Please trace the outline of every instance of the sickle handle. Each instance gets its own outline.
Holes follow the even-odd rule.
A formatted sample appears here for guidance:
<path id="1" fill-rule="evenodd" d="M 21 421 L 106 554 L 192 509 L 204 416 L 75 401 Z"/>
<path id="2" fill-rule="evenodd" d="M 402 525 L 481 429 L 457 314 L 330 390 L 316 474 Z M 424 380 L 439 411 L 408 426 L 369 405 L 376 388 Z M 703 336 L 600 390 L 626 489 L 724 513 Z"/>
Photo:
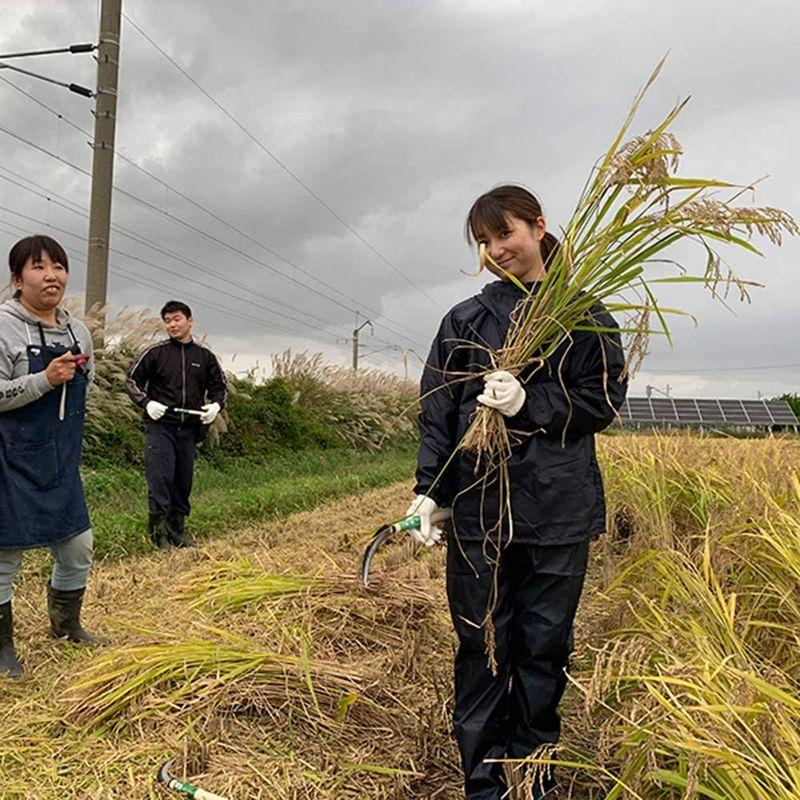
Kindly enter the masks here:
<path id="1" fill-rule="evenodd" d="M 200 788 L 197 788 L 194 795 L 195 800 L 229 800 L 224 797 L 207 791 Z"/>

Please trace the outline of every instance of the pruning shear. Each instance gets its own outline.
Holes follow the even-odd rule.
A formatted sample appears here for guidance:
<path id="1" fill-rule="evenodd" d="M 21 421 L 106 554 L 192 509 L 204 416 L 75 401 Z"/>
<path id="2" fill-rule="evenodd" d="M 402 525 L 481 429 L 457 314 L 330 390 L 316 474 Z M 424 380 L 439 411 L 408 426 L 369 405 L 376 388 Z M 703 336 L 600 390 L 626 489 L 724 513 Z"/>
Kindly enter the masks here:
<path id="1" fill-rule="evenodd" d="M 188 783 L 183 782 L 174 778 L 170 773 L 170 769 L 174 763 L 175 759 L 170 759 L 163 764 L 157 775 L 158 780 L 168 788 L 195 800 L 227 800 L 227 798 L 212 793 Z"/>
<path id="2" fill-rule="evenodd" d="M 363 554 L 360 573 L 362 582 L 366 588 L 369 584 L 369 574 L 372 561 L 376 553 L 386 542 L 394 534 L 420 528 L 421 522 L 419 515 L 414 515 L 390 524 L 384 525 L 376 530 Z M 452 515 L 452 508 L 436 509 L 431 516 L 431 522 L 435 524 L 450 519 Z"/>

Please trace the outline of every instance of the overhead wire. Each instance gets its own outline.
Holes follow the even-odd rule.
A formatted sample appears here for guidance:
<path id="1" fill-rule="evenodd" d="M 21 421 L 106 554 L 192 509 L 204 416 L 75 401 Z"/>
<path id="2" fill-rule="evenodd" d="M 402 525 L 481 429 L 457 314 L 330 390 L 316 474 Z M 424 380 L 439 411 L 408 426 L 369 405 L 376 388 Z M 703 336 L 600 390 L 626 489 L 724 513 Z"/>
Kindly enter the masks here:
<path id="1" fill-rule="evenodd" d="M 699 366 L 693 369 L 656 369 L 642 368 L 642 373 L 673 374 L 700 374 L 708 372 L 723 372 L 740 371 L 763 370 L 786 369 L 800 369 L 800 363 L 793 364 L 751 365 L 746 366 L 742 365 L 722 367 L 705 367 Z"/>
<path id="2" fill-rule="evenodd" d="M 128 191 L 114 185 L 114 191 L 133 200 L 152 211 L 164 217 L 186 229 L 236 254 L 261 267 L 285 280 L 297 285 L 334 304 L 354 314 L 359 314 L 358 309 L 351 307 L 298 279 L 290 276 L 275 267 L 187 222 Z M 91 173 L 74 163 L 38 144 L 0 125 L 0 131 L 75 170 L 91 178 Z M 376 325 L 383 327 L 393 335 L 402 338 L 418 347 L 423 346 L 404 334 L 392 330 L 379 321 L 375 321 Z"/>
<path id="3" fill-rule="evenodd" d="M 443 306 L 427 292 L 410 278 L 354 228 L 316 192 L 292 170 L 269 148 L 261 141 L 165 51 L 123 11 L 122 17 L 188 80 L 275 163 L 313 198 L 320 205 L 384 263 L 432 303 L 443 310 Z"/>
<path id="4" fill-rule="evenodd" d="M 132 158 L 115 148 L 114 154 L 126 163 L 236 233 L 315 281 L 349 301 L 356 303 L 368 315 L 381 318 L 386 321 L 377 323 L 394 335 L 404 335 L 398 331 L 393 331 L 389 325 L 414 333 L 413 329 L 389 317 L 382 312 L 374 310 L 362 302 L 344 292 L 282 254 L 251 236 L 172 185 L 140 165 Z M 92 134 L 10 80 L 0 76 L 0 80 L 77 131 L 92 139 Z"/>
<path id="5" fill-rule="evenodd" d="M 271 305 L 294 311 L 331 328 L 341 327 L 345 324 L 324 319 L 282 301 L 278 301 L 246 284 L 241 283 L 228 276 L 204 266 L 195 260 L 191 260 L 166 248 L 162 249 L 155 243 L 130 230 L 115 224 L 111 230 L 137 243 L 143 244 L 188 266 L 221 281 L 235 286 L 250 294 L 255 294 Z M 36 191 L 29 186 L 0 174 L 0 179 L 7 181 L 30 193 L 88 220 L 86 209 L 62 196 L 52 192 L 39 184 L 31 183 L 49 194 L 45 194 Z M 281 311 L 266 308 L 248 298 L 242 298 L 227 291 L 204 283 L 195 279 L 188 278 L 196 283 L 268 312 L 294 321 L 317 332 L 320 328 L 303 320 L 299 320 Z M 173 274 L 186 281 L 187 276 L 143 258 L 116 248 L 110 248 L 110 252 L 133 260 L 155 269 Z M 78 235 L 73 232 L 51 225 L 49 221 L 37 219 L 0 205 L 0 209 L 37 223 L 48 225 L 69 235 Z M 27 179 L 0 163 L 0 169 L 25 180 Z M 400 346 L 377 337 L 373 341 L 392 347 Z M 62 198 L 67 203 L 54 200 L 53 196 Z M 66 203 L 73 205 L 78 208 L 70 208 Z M 348 338 L 339 335 L 337 339 Z"/>
<path id="6" fill-rule="evenodd" d="M 280 323 L 265 320 L 219 304 L 216 300 L 196 295 L 186 292 L 184 286 L 179 289 L 150 278 L 144 279 L 139 275 L 130 272 L 116 264 L 111 263 L 110 272 L 147 287 L 156 286 L 166 291 L 178 293 L 183 297 L 196 301 L 216 311 L 222 311 L 231 316 L 256 323 L 265 328 L 295 335 L 308 336 L 305 331 L 290 328 Z M 50 225 L 51 229 L 85 243 L 87 239 L 79 234 L 57 226 Z M 220 290 L 197 281 L 198 285 L 212 289 L 216 293 L 224 294 L 240 301 L 244 300 L 231 293 Z M 0 210 L 7 211 L 23 218 L 38 222 L 42 221 L 23 214 L 15 212 L 0 206 Z M 311 328 L 318 334 L 337 342 L 339 337 Z M 25 229 L 7 220 L 0 220 L 3 224 L 13 226 L 24 233 Z M 73 254 L 71 258 L 85 264 L 85 259 Z M 255 307 L 260 308 L 257 304 L 249 303 Z M 179 273 L 172 273 L 182 277 Z"/>
<path id="7" fill-rule="evenodd" d="M 263 298 L 267 302 L 299 313 L 325 325 L 336 327 L 341 324 L 317 316 L 282 301 L 278 301 L 251 286 L 239 282 L 228 276 L 204 266 L 195 260 L 191 260 L 165 247 L 160 246 L 145 237 L 117 224 L 111 226 L 112 231 L 143 245 L 199 271 L 236 286 Z M 31 181 L 31 185 L 43 190 L 47 194 L 37 191 L 29 186 L 0 173 L 0 178 L 32 194 L 55 204 L 85 219 L 89 219 L 88 210 L 56 193 L 51 192 L 44 187 Z M 110 252 L 115 252 L 159 269 L 164 268 L 138 256 L 126 253 L 116 248 L 110 248 Z M 0 169 L 25 180 L 27 179 L 0 163 Z M 66 202 L 60 202 L 52 197 L 57 197 Z M 66 204 L 75 205 L 74 209 Z"/>
<path id="8" fill-rule="evenodd" d="M 367 315 L 381 318 L 386 321 L 378 323 L 393 335 L 403 335 L 384 323 L 389 322 L 392 326 L 414 333 L 413 329 L 392 319 L 382 312 L 375 310 L 339 289 L 257 239 L 251 236 L 172 185 L 140 165 L 132 158 L 115 147 L 114 154 L 126 163 L 236 233 L 315 281 L 344 298 L 359 305 Z M 77 131 L 92 139 L 92 134 L 10 80 L 0 76 L 0 80 Z"/>
<path id="9" fill-rule="evenodd" d="M 192 278 L 190 282 L 249 305 L 253 306 L 268 313 L 283 317 L 292 321 L 299 325 L 317 333 L 325 333 L 318 327 L 280 312 L 269 309 L 247 298 L 243 298 L 228 291 Z M 0 210 L 30 221 L 48 225 L 52 230 L 77 239 L 85 243 L 88 242 L 87 238 L 76 232 L 54 225 L 4 206 L 0 205 Z M 166 273 L 174 275 L 182 280 L 186 280 L 188 276 L 136 256 L 113 248 L 111 252 L 118 256 L 124 257 Z M 298 333 L 307 334 L 301 331 L 293 330 L 292 333 Z M 335 339 L 340 338 L 329 333 L 328 335 Z M 171 287 L 171 291 L 175 291 L 175 287 Z"/>

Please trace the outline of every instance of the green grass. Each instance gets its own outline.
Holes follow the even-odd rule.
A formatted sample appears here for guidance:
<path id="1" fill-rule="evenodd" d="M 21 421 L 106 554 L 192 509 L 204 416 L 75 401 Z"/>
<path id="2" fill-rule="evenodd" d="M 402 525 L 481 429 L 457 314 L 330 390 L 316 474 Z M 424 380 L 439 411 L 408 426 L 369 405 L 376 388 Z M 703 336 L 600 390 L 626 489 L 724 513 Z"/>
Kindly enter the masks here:
<path id="1" fill-rule="evenodd" d="M 192 495 L 192 512 L 187 522 L 187 531 L 197 539 L 209 538 L 247 524 L 274 520 L 362 490 L 367 490 L 412 477 L 415 457 L 414 449 L 391 449 L 377 453 L 370 453 L 341 449 L 290 452 L 282 451 L 259 460 L 239 459 L 214 463 L 198 458 Z M 153 547 L 147 536 L 147 492 L 142 468 L 107 466 L 84 471 L 84 483 L 95 536 L 96 559 L 116 558 L 147 552 Z"/>

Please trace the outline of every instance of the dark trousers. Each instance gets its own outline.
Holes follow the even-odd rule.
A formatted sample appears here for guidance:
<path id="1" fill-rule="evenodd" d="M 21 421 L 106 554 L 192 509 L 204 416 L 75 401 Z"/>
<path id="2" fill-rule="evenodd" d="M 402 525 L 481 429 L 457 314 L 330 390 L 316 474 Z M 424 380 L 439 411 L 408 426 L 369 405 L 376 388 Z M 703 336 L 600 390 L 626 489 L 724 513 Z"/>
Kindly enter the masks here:
<path id="1" fill-rule="evenodd" d="M 148 489 L 148 508 L 151 513 L 162 513 L 171 517 L 181 517 L 188 516 L 190 512 L 189 498 L 191 493 L 198 434 L 197 426 L 181 425 L 176 426 L 151 422 L 146 424 L 145 447 L 145 472 Z"/>
<path id="2" fill-rule="evenodd" d="M 484 759 L 525 758 L 540 744 L 557 742 L 561 730 L 557 708 L 567 683 L 566 669 L 572 644 L 572 625 L 581 594 L 588 557 L 589 542 L 560 546 L 539 546 L 513 543 L 503 551 L 497 576 L 497 600 L 494 612 L 496 678 L 487 664 L 484 619 L 488 608 L 495 567 L 485 562 L 482 542 L 451 541 L 447 549 L 447 590 L 452 619 L 459 641 L 455 664 L 455 696 L 454 727 L 464 769 L 466 797 L 472 800 L 499 800 L 507 789 L 501 764 L 484 764 Z"/>

